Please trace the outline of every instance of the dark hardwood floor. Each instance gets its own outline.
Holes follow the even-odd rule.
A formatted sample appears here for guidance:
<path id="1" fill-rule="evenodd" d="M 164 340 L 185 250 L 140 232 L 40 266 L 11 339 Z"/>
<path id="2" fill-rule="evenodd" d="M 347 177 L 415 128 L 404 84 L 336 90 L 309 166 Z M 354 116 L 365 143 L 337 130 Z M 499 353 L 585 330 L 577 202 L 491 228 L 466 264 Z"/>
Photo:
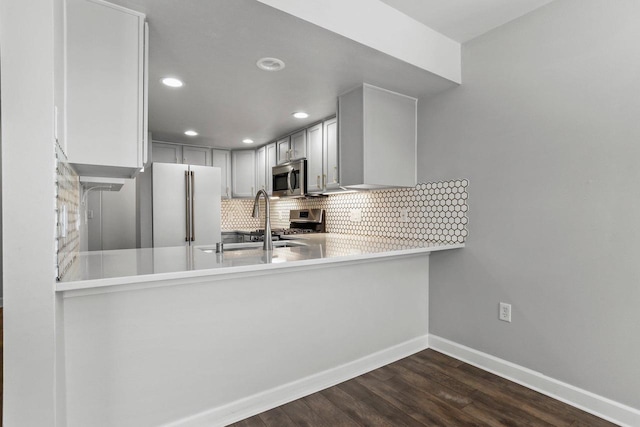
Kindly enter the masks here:
<path id="1" fill-rule="evenodd" d="M 432 350 L 426 350 L 341 384 L 281 406 L 234 424 L 233 427 L 302 426 L 460 426 L 535 426 L 602 427 L 616 425 L 514 383 Z"/>
<path id="2" fill-rule="evenodd" d="M 3 309 L 4 308 L 0 307 L 0 426 L 2 426 L 3 412 Z"/>

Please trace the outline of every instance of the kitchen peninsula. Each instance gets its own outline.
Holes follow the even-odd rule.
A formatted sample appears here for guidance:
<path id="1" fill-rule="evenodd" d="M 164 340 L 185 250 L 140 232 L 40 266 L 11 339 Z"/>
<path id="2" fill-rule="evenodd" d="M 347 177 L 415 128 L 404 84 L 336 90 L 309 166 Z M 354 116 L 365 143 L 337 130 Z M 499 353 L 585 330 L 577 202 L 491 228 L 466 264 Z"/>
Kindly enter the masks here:
<path id="1" fill-rule="evenodd" d="M 418 241 L 323 233 L 298 237 L 292 241 L 296 246 L 276 248 L 271 252 L 256 248 L 229 250 L 219 255 L 210 247 L 178 247 L 81 253 L 71 280 L 58 283 L 56 290 L 63 296 L 68 417 L 69 425 L 99 425 L 106 419 L 110 425 L 223 425 L 345 380 L 427 348 L 429 252 L 459 248 L 464 244 L 438 244 Z"/>

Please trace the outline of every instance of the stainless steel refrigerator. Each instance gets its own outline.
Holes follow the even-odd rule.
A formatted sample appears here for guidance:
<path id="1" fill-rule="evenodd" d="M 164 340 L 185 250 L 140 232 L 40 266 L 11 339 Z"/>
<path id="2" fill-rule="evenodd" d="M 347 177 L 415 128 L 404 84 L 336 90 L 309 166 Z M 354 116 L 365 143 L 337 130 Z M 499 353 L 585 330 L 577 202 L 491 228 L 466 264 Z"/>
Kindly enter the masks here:
<path id="1" fill-rule="evenodd" d="M 153 163 L 152 168 L 152 182 L 153 230 L 153 247 L 160 247 L 188 245 L 211 245 L 221 241 L 221 168 L 204 166 L 158 163 Z"/>

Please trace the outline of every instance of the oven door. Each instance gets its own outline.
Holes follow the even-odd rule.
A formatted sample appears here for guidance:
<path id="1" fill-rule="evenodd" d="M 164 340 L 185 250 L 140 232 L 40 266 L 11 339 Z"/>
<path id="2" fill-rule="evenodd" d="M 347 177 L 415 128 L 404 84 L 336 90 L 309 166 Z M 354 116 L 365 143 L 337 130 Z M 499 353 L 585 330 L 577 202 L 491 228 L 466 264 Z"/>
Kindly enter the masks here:
<path id="1" fill-rule="evenodd" d="M 298 161 L 286 163 L 281 165 L 274 166 L 272 169 L 272 195 L 278 197 L 304 197 L 306 193 L 305 160 L 298 160 Z"/>

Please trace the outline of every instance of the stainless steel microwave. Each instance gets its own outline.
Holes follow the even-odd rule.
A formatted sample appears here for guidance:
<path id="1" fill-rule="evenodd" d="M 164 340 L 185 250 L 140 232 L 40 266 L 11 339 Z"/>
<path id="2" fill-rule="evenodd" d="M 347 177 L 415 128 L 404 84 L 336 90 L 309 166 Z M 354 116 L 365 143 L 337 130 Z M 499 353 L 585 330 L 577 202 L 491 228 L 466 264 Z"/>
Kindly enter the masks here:
<path id="1" fill-rule="evenodd" d="M 307 192 L 306 161 L 304 158 L 275 166 L 272 169 L 272 195 L 278 197 L 305 197 Z"/>

